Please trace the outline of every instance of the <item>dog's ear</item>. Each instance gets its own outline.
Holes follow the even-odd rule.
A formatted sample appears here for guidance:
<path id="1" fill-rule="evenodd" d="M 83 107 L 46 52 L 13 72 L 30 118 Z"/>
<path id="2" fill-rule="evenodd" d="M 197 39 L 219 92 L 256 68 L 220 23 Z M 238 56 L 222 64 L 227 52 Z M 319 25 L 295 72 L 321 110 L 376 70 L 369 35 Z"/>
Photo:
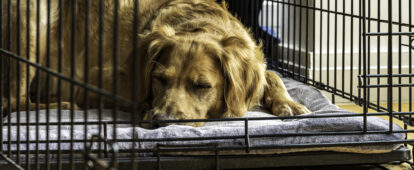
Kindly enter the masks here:
<path id="1" fill-rule="evenodd" d="M 175 35 L 174 30 L 170 27 L 164 26 L 146 35 L 139 35 L 138 54 L 139 52 L 138 65 L 138 74 L 137 78 L 138 86 L 137 98 L 139 103 L 150 104 L 151 100 L 151 76 L 153 68 L 155 63 L 158 59 L 165 49 L 171 48 L 175 43 L 171 37 Z"/>
<path id="2" fill-rule="evenodd" d="M 223 39 L 221 43 L 223 51 L 220 57 L 219 56 L 225 80 L 224 89 L 224 97 L 226 104 L 227 110 L 224 116 L 237 117 L 243 116 L 243 115 L 249 108 L 253 104 L 257 104 L 251 102 L 257 102 L 263 91 L 263 85 L 265 81 L 265 65 L 263 61 L 263 54 L 259 46 L 257 46 L 254 42 L 250 42 L 241 38 L 241 37 L 232 36 Z"/>

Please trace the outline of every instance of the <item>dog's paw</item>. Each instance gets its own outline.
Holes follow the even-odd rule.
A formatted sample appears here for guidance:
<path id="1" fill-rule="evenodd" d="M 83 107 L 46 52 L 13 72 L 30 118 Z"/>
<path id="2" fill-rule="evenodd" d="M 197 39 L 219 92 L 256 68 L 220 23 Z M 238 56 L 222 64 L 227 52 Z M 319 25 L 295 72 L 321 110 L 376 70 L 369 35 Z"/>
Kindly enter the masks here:
<path id="1" fill-rule="evenodd" d="M 13 112 L 17 111 L 17 108 L 18 104 L 16 103 L 16 99 L 14 98 L 10 98 L 10 103 L 8 99 L 3 99 L 2 102 L 2 112 L 3 116 L 5 116 Z M 24 106 L 23 105 L 23 103 L 20 103 L 20 107 Z M 21 108 L 20 110 L 22 110 Z"/>
<path id="2" fill-rule="evenodd" d="M 9 111 L 8 104 L 8 100 L 7 99 L 3 99 L 2 104 L 2 110 L 1 110 L 3 114 L 3 116 L 10 114 L 7 112 Z"/>
<path id="3" fill-rule="evenodd" d="M 63 109 L 68 110 L 72 109 L 71 103 L 69 102 L 61 102 L 60 108 Z M 81 109 L 78 105 L 74 103 L 73 106 L 74 104 L 73 109 L 76 110 L 81 110 Z M 56 102 L 53 106 L 52 104 L 52 108 L 54 109 L 58 109 L 58 106 Z"/>
<path id="4" fill-rule="evenodd" d="M 290 101 L 289 104 L 290 108 L 291 108 L 294 115 L 298 115 L 308 113 L 312 112 L 308 109 L 308 108 L 303 105 L 299 103 L 293 102 L 295 101 Z"/>
<path id="5" fill-rule="evenodd" d="M 293 116 L 308 113 L 310 113 L 310 110 L 309 110 L 304 106 L 301 104 L 297 103 L 293 101 L 274 101 L 271 97 L 267 97 L 265 100 L 265 104 L 267 108 L 269 108 L 272 113 L 273 114 L 277 116 L 283 116 L 281 117 L 288 116 Z"/>

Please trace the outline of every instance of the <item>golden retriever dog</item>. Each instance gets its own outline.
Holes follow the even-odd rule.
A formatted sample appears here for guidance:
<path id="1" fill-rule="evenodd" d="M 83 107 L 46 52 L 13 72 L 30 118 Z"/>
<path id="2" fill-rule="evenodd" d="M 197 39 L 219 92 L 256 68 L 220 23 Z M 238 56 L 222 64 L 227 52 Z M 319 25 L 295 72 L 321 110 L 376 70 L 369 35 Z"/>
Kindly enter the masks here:
<path id="1" fill-rule="evenodd" d="M 142 111 L 141 117 L 145 120 L 166 120 L 199 119 L 233 117 L 240 117 L 255 105 L 262 105 L 278 116 L 290 116 L 310 112 L 306 107 L 293 101 L 290 97 L 280 78 L 275 74 L 266 70 L 266 65 L 260 44 L 255 41 L 248 29 L 243 26 L 240 21 L 228 12 L 225 3 L 219 4 L 213 0 L 139 0 L 139 23 L 138 30 L 134 30 L 134 0 L 119 0 L 118 63 L 117 71 L 118 77 L 118 95 L 124 98 L 129 99 L 134 96 Z M 99 54 L 99 23 L 100 1 L 90 0 L 88 51 L 90 69 L 85 72 L 84 67 L 85 47 L 85 1 L 64 0 L 63 18 L 62 22 L 64 26 L 62 55 L 63 61 L 62 75 L 73 76 L 75 80 L 83 81 L 87 73 L 89 78 L 88 83 L 96 86 L 98 82 L 99 69 L 97 63 Z M 49 53 L 52 69 L 57 71 L 58 37 L 58 24 L 59 5 L 56 0 L 52 0 L 52 18 L 50 22 L 52 34 L 49 41 L 53 46 L 47 53 L 45 33 L 48 21 L 41 22 L 40 34 L 40 50 L 36 51 L 36 29 L 35 17 L 31 17 L 28 24 L 31 29 L 30 36 L 29 55 L 22 51 L 20 55 L 24 58 L 28 56 L 31 61 L 35 61 L 36 52 L 41 57 L 40 65 L 45 65 L 46 57 Z M 113 62 L 112 58 L 114 50 L 113 21 L 114 1 L 104 1 L 104 14 L 103 37 L 104 89 L 112 93 Z M 44 0 L 41 5 L 31 4 L 33 15 L 39 7 L 41 11 L 40 18 L 44 19 L 47 14 Z M 84 89 L 76 88 L 75 102 L 81 106 L 84 101 Z M 99 107 L 96 99 L 97 95 L 91 93 L 88 97 L 89 105 L 84 107 Z M 68 102 L 71 97 L 68 88 L 70 83 L 64 83 L 63 100 Z M 32 81 L 35 70 L 31 68 L 29 77 L 25 77 L 19 82 Z M 50 86 L 51 95 L 57 95 L 55 79 Z M 134 36 L 139 36 L 137 47 L 133 47 Z M 105 107 L 113 107 L 112 103 L 109 99 L 105 101 Z M 27 98 L 24 90 L 20 90 L 20 98 Z M 21 26 L 21 35 L 25 35 L 25 26 Z M 203 123 L 187 123 L 193 126 L 201 126 Z M 137 61 L 138 68 L 133 68 L 132 61 Z M 70 64 L 75 64 L 74 74 L 70 69 Z M 137 93 L 132 95 L 131 88 L 136 88 Z M 138 56 L 133 55 L 135 48 L 138 49 Z M 72 11 L 76 11 L 76 18 L 72 18 Z M 77 22 L 72 30 L 72 19 Z M 71 56 L 75 57 L 75 63 L 71 63 Z M 133 80 L 137 82 L 136 87 L 132 87 Z M 25 5 L 21 5 L 22 11 L 26 10 Z M 27 45 L 23 42 L 21 46 L 25 49 Z M 19 70 L 24 73 L 24 67 Z M 76 9 L 72 8 L 75 2 Z M 72 35 L 72 31 L 77 35 Z M 157 124 L 162 126 L 167 124 Z"/>
<path id="2" fill-rule="evenodd" d="M 272 72 L 267 72 L 261 47 L 252 37 L 251 33 L 233 16 L 227 10 L 225 4 L 218 4 L 212 0 L 175 0 L 167 3 L 159 9 L 158 13 L 148 25 L 148 30 L 141 35 L 140 50 L 145 63 L 144 78 L 145 85 L 142 89 L 152 89 L 145 90 L 144 101 L 149 101 L 151 108 L 145 115 L 144 120 L 163 120 L 198 119 L 232 117 L 240 117 L 255 105 L 264 105 L 274 114 L 280 116 L 291 116 L 309 112 L 307 108 L 291 99 L 280 78 Z M 194 126 L 199 126 L 203 123 L 190 123 Z"/>

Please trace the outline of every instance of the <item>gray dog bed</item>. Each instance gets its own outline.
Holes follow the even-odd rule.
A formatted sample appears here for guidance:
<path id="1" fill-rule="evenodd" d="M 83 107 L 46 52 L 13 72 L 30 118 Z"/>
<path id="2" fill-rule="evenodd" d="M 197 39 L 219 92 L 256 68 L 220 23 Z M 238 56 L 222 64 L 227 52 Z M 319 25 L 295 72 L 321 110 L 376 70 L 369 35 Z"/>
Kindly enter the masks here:
<path id="1" fill-rule="evenodd" d="M 179 145 L 196 144 L 218 144 L 218 147 L 222 147 L 245 146 L 245 138 L 239 136 L 245 135 L 244 121 L 225 121 L 221 122 L 211 122 L 207 123 L 202 127 L 196 127 L 177 125 L 172 125 L 152 130 L 136 127 L 135 132 L 138 139 L 188 138 L 212 137 L 227 136 L 238 136 L 240 138 L 230 139 L 208 140 L 194 140 L 159 142 L 143 141 L 135 143 L 134 147 L 141 149 L 155 149 L 158 143 L 163 144 Z M 312 118 L 277 120 L 257 120 L 248 122 L 248 132 L 250 136 L 261 135 L 301 133 L 336 132 L 361 132 L 363 128 L 363 117 L 339 117 L 337 118 Z M 405 135 L 401 133 L 394 133 L 390 134 L 382 133 L 381 134 L 335 135 L 303 136 L 250 137 L 249 142 L 250 147 L 271 146 L 345 143 L 358 142 L 374 142 L 400 140 L 404 139 Z M 286 86 L 292 98 L 308 107 L 313 112 L 302 116 L 314 115 L 343 114 L 356 114 L 341 109 L 334 105 L 317 90 L 302 83 L 287 78 L 283 78 Z M 322 147 L 307 147 L 270 149 L 262 150 L 251 150 L 248 154 L 290 153 L 288 152 L 313 151 L 330 151 L 364 153 L 382 153 L 389 152 L 401 146 L 397 144 L 389 144 L 387 145 L 373 145 Z M 388 121 L 376 117 L 368 116 L 367 127 L 369 131 L 386 131 L 389 127 Z M 20 135 L 20 150 L 26 150 L 26 127 L 21 125 L 19 134 L 16 134 L 17 130 L 17 126 L 11 126 L 10 141 L 16 141 L 18 135 Z M 117 126 L 117 140 L 132 139 L 133 133 L 132 127 L 127 124 L 122 124 Z M 73 140 L 84 140 L 84 125 L 74 125 Z M 275 117 L 263 111 L 255 110 L 247 113 L 243 118 L 262 117 Z M 71 140 L 71 128 L 68 124 L 61 127 L 61 140 Z M 49 140 L 58 140 L 58 129 L 56 125 L 49 126 Z M 98 135 L 99 126 L 95 125 L 88 125 L 88 140 L 93 135 Z M 88 110 L 88 121 L 92 121 L 96 122 L 98 119 L 98 114 L 97 110 Z M 40 141 L 46 140 L 46 126 L 40 125 L 39 130 L 38 137 Z M 84 111 L 75 111 L 74 122 L 84 122 Z M 112 121 L 112 110 L 103 110 L 103 121 Z M 70 111 L 63 110 L 61 122 L 70 122 Z M 117 142 L 119 148 L 127 150 L 132 147 L 131 142 Z M 117 117 L 121 120 L 130 120 L 130 113 L 119 112 Z M 219 153 L 224 154 L 247 154 L 242 150 L 228 150 Z M 50 122 L 57 122 L 57 110 L 50 110 Z M 109 123 L 106 127 L 108 140 L 112 139 L 113 127 Z M 30 141 L 35 141 L 36 137 L 36 128 L 34 126 L 30 128 Z M 8 126 L 3 126 L 3 141 L 8 141 Z M 40 111 L 39 116 L 40 122 L 46 122 L 46 111 Z M 83 150 L 84 142 L 75 143 L 72 147 L 77 150 Z M 71 146 L 69 143 L 61 143 L 61 150 L 69 150 Z M 30 122 L 36 122 L 36 112 L 30 112 Z M 57 150 L 57 143 L 50 143 L 48 147 L 51 150 Z M 21 112 L 20 122 L 26 122 L 26 117 L 25 112 Z M 16 113 L 10 114 L 11 122 L 16 122 Z M 43 142 L 38 145 L 39 150 L 45 150 L 46 146 Z M 35 150 L 36 144 L 32 143 L 29 147 L 30 150 Z M 13 143 L 10 147 L 11 150 L 16 150 L 17 145 Z M 194 152 L 186 154 L 210 154 L 212 153 Z M 394 130 L 402 130 L 399 126 L 393 125 Z M 4 143 L 4 146 L 7 150 L 9 146 Z"/>

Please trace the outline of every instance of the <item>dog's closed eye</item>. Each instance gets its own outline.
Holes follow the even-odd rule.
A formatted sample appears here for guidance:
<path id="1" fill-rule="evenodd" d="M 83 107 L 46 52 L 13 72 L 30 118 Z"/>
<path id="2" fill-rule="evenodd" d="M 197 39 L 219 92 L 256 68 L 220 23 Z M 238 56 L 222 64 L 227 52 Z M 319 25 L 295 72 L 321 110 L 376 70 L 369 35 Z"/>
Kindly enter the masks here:
<path id="1" fill-rule="evenodd" d="M 210 84 L 206 83 L 197 83 L 193 85 L 196 90 L 205 90 L 213 88 L 212 87 Z"/>
<path id="2" fill-rule="evenodd" d="M 213 86 L 212 85 L 208 78 L 207 78 L 204 76 L 200 76 L 196 78 L 192 83 L 193 89 L 197 91 L 206 91 L 212 89 Z"/>
<path id="3" fill-rule="evenodd" d="M 162 85 L 166 85 L 167 83 L 167 78 L 163 76 L 159 75 L 153 75 L 153 77 L 152 75 L 153 79 L 159 81 Z"/>

